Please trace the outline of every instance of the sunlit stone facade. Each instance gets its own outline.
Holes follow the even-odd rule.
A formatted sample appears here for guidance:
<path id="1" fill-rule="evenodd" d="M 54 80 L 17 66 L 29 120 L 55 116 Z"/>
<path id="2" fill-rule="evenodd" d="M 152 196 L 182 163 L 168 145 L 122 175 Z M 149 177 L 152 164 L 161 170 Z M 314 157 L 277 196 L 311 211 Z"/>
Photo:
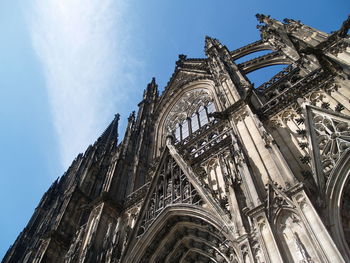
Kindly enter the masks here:
<path id="1" fill-rule="evenodd" d="M 215 39 L 206 36 L 205 43 L 206 58 L 189 58 L 180 54 L 174 73 L 160 96 L 154 78 L 146 88 L 137 114 L 130 114 L 126 131 L 122 141 L 118 142 L 118 114 L 96 142 L 74 160 L 70 168 L 44 195 L 29 223 L 6 254 L 3 262 L 186 262 L 278 263 L 283 262 L 350 262 L 350 199 L 349 195 L 350 153 L 350 40 L 347 34 L 350 23 L 349 18 L 335 33 L 327 34 L 288 18 L 283 23 L 262 15 L 257 15 L 262 39 L 232 51 Z M 264 67 L 285 64 L 286 68 L 259 87 L 253 87 L 246 74 Z M 272 50 L 265 55 L 239 63 L 234 63 L 240 58 L 261 50 Z"/>

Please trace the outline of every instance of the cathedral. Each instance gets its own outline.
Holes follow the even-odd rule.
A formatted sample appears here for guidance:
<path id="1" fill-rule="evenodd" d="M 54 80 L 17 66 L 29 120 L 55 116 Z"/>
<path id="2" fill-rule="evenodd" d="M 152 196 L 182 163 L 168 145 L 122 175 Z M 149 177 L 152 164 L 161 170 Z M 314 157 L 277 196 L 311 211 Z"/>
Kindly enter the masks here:
<path id="1" fill-rule="evenodd" d="M 43 196 L 28 224 L 20 234 L 3 259 L 2 263 L 62 263 L 81 263 L 96 262 L 117 263 L 162 262 L 263 263 L 299 263 L 350 262 L 350 39 L 348 33 L 350 26 L 350 17 L 330 35 L 289 18 L 281 22 L 261 14 L 256 14 L 262 39 L 232 51 L 216 39 L 205 37 L 205 58 L 189 58 L 180 54 L 173 75 L 160 95 L 155 78 L 146 86 L 137 113 L 130 114 L 124 137 L 118 142 L 118 113 L 93 145 L 89 146 L 85 153 L 78 155 L 64 175 L 55 181 Z M 258 87 L 254 87 L 246 74 L 265 67 L 283 64 L 283 70 Z M 264 55 L 244 60 L 245 56 L 264 50 L 270 51 Z"/>

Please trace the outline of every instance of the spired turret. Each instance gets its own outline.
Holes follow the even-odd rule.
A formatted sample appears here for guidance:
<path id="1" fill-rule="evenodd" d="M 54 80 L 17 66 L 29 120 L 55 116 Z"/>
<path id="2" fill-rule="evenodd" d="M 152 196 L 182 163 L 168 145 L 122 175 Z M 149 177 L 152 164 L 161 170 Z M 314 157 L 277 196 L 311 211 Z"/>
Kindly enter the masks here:
<path id="1" fill-rule="evenodd" d="M 217 39 L 205 37 L 205 58 L 189 58 L 180 54 L 174 72 L 161 96 L 154 77 L 147 86 L 137 111 L 130 114 L 123 139 L 118 143 L 118 113 L 94 144 L 89 146 L 84 154 L 79 154 L 65 174 L 54 182 L 44 195 L 29 222 L 1 262 L 105 262 L 109 263 L 150 262 L 272 262 L 350 262 L 349 241 L 350 200 L 349 195 L 350 139 L 350 88 L 349 18 L 335 33 L 327 34 L 291 19 L 281 22 L 264 15 L 257 15 L 262 39 L 235 50 L 230 50 Z M 254 87 L 247 76 L 250 72 L 276 64 L 286 64 L 286 68 L 259 87 Z M 261 50 L 272 50 L 268 54 L 238 63 L 237 59 Z"/>

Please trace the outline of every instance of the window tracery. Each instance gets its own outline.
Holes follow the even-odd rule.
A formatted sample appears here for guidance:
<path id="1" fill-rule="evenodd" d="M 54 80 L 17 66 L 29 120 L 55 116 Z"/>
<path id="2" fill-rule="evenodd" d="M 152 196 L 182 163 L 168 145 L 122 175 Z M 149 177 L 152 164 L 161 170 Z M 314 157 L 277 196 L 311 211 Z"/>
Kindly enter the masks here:
<path id="1" fill-rule="evenodd" d="M 314 128 L 318 136 L 319 144 L 319 148 L 321 152 L 321 155 L 324 172 L 327 176 L 335 164 L 339 159 L 341 155 L 350 145 L 350 137 L 349 139 L 350 129 L 348 123 L 334 119 L 324 115 L 319 114 L 314 116 Z"/>
<path id="2" fill-rule="evenodd" d="M 309 107 L 307 108 L 310 121 L 309 125 L 310 129 L 311 139 L 313 149 L 318 152 L 319 158 L 315 158 L 316 166 L 320 167 L 320 171 L 327 179 L 343 154 L 350 146 L 350 122 L 347 116 L 319 108 L 313 108 Z"/>
<path id="3" fill-rule="evenodd" d="M 215 107 L 212 96 L 204 89 L 197 89 L 188 92 L 183 95 L 180 99 L 173 107 L 168 115 L 165 123 L 166 131 L 174 135 L 177 141 L 181 141 L 206 124 L 211 121 L 211 117 L 209 117 L 209 113 L 215 112 Z"/>

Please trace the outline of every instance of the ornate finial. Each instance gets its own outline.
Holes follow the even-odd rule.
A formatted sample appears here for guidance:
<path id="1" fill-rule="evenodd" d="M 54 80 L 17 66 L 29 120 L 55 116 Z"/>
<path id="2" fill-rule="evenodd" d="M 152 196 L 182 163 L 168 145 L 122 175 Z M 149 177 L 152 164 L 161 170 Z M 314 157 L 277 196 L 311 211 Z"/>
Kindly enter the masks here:
<path id="1" fill-rule="evenodd" d="M 155 77 L 152 77 L 152 78 L 151 82 L 147 85 L 148 89 L 150 89 L 156 86 L 157 86 Z"/>
<path id="2" fill-rule="evenodd" d="M 270 20 L 270 16 L 268 14 L 267 16 L 263 14 L 258 14 L 260 13 L 256 14 L 256 16 L 257 20 L 261 23 L 265 23 L 269 21 Z"/>
<path id="3" fill-rule="evenodd" d="M 129 115 L 128 120 L 129 122 L 134 121 L 135 117 L 135 111 L 134 111 Z"/>
<path id="4" fill-rule="evenodd" d="M 187 56 L 183 54 L 179 54 L 178 56 L 179 60 L 184 60 L 188 57 Z"/>
<path id="5" fill-rule="evenodd" d="M 181 66 L 183 62 L 187 57 L 187 56 L 183 54 L 179 54 L 178 56 L 178 60 L 176 61 L 176 65 L 179 66 Z"/>
<path id="6" fill-rule="evenodd" d="M 205 49 L 206 51 L 210 49 L 213 45 L 213 41 L 211 40 L 214 40 L 210 37 L 206 35 L 205 38 Z"/>
<path id="7" fill-rule="evenodd" d="M 347 20 L 344 21 L 341 27 L 338 32 L 338 36 L 344 38 L 347 36 L 348 31 L 350 28 L 350 14 L 347 19 Z"/>
<path id="8" fill-rule="evenodd" d="M 147 86 L 147 89 L 145 89 L 144 94 L 144 99 L 146 99 L 146 97 L 153 98 L 154 98 L 154 95 L 158 93 L 158 85 L 156 84 L 156 80 L 154 76 L 151 81 Z"/>
<path id="9" fill-rule="evenodd" d="M 206 36 L 205 39 L 205 50 L 206 54 L 207 52 L 211 47 L 215 46 L 220 49 L 220 48 L 224 47 L 223 46 L 217 39 L 209 37 L 210 36 Z"/>
<path id="10" fill-rule="evenodd" d="M 155 77 L 152 77 L 152 81 L 151 82 L 152 84 L 156 84 L 156 80 Z"/>

